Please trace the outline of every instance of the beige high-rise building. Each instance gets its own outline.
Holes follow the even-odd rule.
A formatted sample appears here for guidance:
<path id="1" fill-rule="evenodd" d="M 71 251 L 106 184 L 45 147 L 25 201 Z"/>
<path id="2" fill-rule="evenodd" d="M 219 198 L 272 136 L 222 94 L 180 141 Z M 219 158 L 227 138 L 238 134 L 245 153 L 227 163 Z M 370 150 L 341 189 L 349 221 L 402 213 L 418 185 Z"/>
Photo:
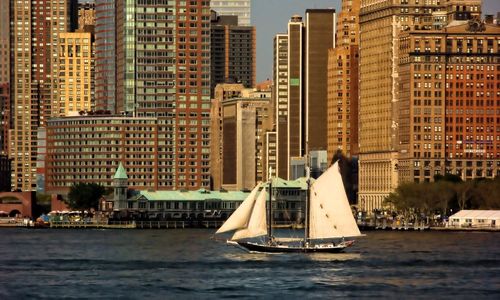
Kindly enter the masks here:
<path id="1" fill-rule="evenodd" d="M 301 16 L 295 15 L 289 20 L 287 33 L 276 35 L 274 50 L 274 68 L 276 116 L 277 164 L 277 173 L 280 178 L 291 179 L 291 163 L 293 157 L 302 157 L 310 151 L 327 150 L 327 77 L 328 49 L 335 47 L 335 9 L 307 9 L 305 23 Z"/>
<path id="2" fill-rule="evenodd" d="M 35 2 L 28 0 L 10 1 L 11 39 L 11 79 L 12 128 L 9 132 L 9 156 L 12 160 L 12 189 L 27 191 L 34 190 L 36 186 L 37 131 L 39 126 L 44 126 L 47 118 L 51 116 L 54 108 L 54 102 L 58 97 L 58 47 L 59 33 L 75 30 L 77 19 L 76 10 L 77 0 L 62 0 L 58 1 L 42 0 Z"/>
<path id="3" fill-rule="evenodd" d="M 278 176 L 282 178 L 287 178 L 288 167 L 286 162 L 288 155 L 288 138 L 286 133 L 288 126 L 288 93 L 289 89 L 288 82 L 288 34 L 277 34 L 274 39 L 274 62 L 273 67 L 274 83 L 274 102 L 276 106 L 275 111 L 275 126 L 276 136 L 275 134 L 277 152 L 276 153 L 276 171 Z"/>
<path id="4" fill-rule="evenodd" d="M 59 33 L 59 106 L 58 116 L 64 116 L 73 115 L 81 111 L 90 111 L 94 109 L 93 96 L 93 73 L 94 63 L 92 34 L 89 32 L 69 32 L 69 33 Z"/>
<path id="5" fill-rule="evenodd" d="M 286 34 L 279 34 L 275 36 L 274 47 L 274 76 L 276 115 L 276 132 L 277 154 L 276 164 L 278 177 L 286 179 L 290 178 L 290 162 L 292 157 L 302 156 L 304 152 L 304 132 L 302 112 L 304 104 L 303 95 L 304 86 L 303 81 L 303 73 L 304 55 L 303 51 L 304 35 L 304 23 L 301 16 L 293 15 L 288 24 L 288 29 Z"/>
<path id="6" fill-rule="evenodd" d="M 327 128 L 328 132 L 327 159 L 330 162 L 337 151 L 342 151 L 343 154 L 349 157 L 358 154 L 358 74 L 359 52 L 359 14 L 360 0 L 342 0 L 342 10 L 339 14 L 337 20 L 337 26 L 336 47 L 329 50 L 328 65 L 328 109 Z"/>
<path id="7" fill-rule="evenodd" d="M 433 13 L 446 12 L 445 21 L 466 19 L 480 14 L 480 0 L 459 0 L 437 1 L 411 0 L 362 0 L 360 10 L 360 42 L 359 133 L 359 184 L 358 201 L 361 209 L 369 212 L 382 208 L 384 199 L 398 186 L 398 131 L 399 73 L 398 69 L 399 59 L 399 35 L 402 30 L 415 29 L 431 30 L 433 25 L 428 22 L 433 19 Z"/>
<path id="8" fill-rule="evenodd" d="M 272 104 L 270 91 L 260 91 L 252 89 L 243 89 L 241 84 L 219 84 L 216 88 L 216 98 L 213 102 L 212 111 L 212 158 L 211 171 L 213 186 L 215 190 L 222 188 L 230 190 L 252 189 L 258 181 L 262 181 L 266 178 L 265 161 L 267 147 L 265 142 L 266 134 L 272 130 Z"/>

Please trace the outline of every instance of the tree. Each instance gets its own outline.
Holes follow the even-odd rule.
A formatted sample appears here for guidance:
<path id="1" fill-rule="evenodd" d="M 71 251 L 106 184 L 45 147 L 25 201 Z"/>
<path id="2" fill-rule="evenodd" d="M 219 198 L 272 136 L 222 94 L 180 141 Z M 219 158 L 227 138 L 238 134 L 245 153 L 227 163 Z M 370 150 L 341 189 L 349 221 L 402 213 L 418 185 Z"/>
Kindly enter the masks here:
<path id="1" fill-rule="evenodd" d="M 466 182 L 459 183 L 455 183 L 454 186 L 454 190 L 456 193 L 458 205 L 459 209 L 462 210 L 467 208 L 467 205 L 473 193 L 474 187 L 474 182 L 470 181 L 464 181 Z"/>
<path id="2" fill-rule="evenodd" d="M 472 199 L 474 208 L 483 209 L 500 209 L 500 177 L 496 177 L 495 179 L 489 180 L 482 180 L 478 182 L 474 192 L 474 198 Z"/>
<path id="3" fill-rule="evenodd" d="M 91 208 L 97 209 L 99 204 L 99 200 L 106 192 L 105 188 L 101 185 L 94 183 L 78 183 L 71 186 L 70 191 L 68 195 L 68 199 L 66 201 L 70 208 L 76 210 L 88 210 Z"/>

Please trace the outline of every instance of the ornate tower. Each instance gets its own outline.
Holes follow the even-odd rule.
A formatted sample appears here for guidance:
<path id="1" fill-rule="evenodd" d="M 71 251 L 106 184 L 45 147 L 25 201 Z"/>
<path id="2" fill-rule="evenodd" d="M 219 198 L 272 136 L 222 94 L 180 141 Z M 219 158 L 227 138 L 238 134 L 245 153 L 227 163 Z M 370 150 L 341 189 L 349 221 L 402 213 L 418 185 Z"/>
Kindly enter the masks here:
<path id="1" fill-rule="evenodd" d="M 128 177 L 124 168 L 121 162 L 120 162 L 115 174 L 113 178 L 114 194 L 114 199 L 113 197 L 114 205 L 114 209 L 127 209 L 127 195 L 128 181 Z"/>

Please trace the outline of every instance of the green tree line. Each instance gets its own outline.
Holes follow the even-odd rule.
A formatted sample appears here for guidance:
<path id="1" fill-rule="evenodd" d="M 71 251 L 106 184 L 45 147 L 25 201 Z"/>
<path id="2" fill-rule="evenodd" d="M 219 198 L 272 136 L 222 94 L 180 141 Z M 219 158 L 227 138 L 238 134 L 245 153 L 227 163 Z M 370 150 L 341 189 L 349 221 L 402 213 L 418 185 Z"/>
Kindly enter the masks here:
<path id="1" fill-rule="evenodd" d="M 404 215 L 415 214 L 422 214 L 426 216 L 430 216 L 438 214 L 445 216 L 463 209 L 500 209 L 500 178 L 490 179 L 486 179 L 482 178 L 468 181 L 462 181 L 459 177 L 452 175 L 436 176 L 434 182 L 413 183 L 415 182 L 401 184 L 397 189 L 386 198 L 385 203 L 398 212 Z"/>

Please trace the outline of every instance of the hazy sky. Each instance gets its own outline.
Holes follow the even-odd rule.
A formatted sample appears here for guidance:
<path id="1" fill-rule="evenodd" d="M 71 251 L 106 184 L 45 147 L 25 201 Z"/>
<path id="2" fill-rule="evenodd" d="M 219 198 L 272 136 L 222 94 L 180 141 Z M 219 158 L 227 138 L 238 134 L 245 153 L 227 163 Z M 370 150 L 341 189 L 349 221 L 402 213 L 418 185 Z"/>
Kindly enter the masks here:
<path id="1" fill-rule="evenodd" d="M 287 29 L 287 23 L 292 15 L 298 14 L 304 17 L 306 8 L 335 8 L 339 13 L 341 0 L 252 0 L 252 25 L 256 25 L 257 37 L 257 83 L 272 77 L 273 49 L 273 39 L 276 33 L 285 33 Z M 500 0 L 483 0 L 483 13 L 487 13 L 496 15 L 496 12 L 500 12 Z"/>

